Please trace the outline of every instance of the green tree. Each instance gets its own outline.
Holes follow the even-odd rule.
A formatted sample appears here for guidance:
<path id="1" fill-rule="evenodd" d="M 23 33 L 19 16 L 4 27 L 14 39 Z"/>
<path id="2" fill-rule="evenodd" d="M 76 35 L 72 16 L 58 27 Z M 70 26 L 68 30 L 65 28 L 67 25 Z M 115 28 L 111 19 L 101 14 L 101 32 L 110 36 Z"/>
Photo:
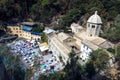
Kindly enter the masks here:
<path id="1" fill-rule="evenodd" d="M 120 34 L 119 36 L 120 30 L 120 25 L 119 24 L 117 25 L 112 24 L 109 29 L 106 29 L 102 35 L 105 39 L 106 38 L 112 42 L 114 42 L 115 43 L 120 41 Z"/>
<path id="2" fill-rule="evenodd" d="M 38 0 L 38 2 L 32 6 L 31 11 L 31 17 L 35 20 L 43 22 L 47 24 L 51 22 L 53 15 L 54 17 L 57 13 L 57 11 L 58 13 L 60 8 L 59 5 L 59 1 L 57 0 Z"/>
<path id="3" fill-rule="evenodd" d="M 43 6 L 50 4 L 50 0 L 42 0 L 42 2 L 41 2 Z"/>
<path id="4" fill-rule="evenodd" d="M 115 17 L 114 21 L 115 19 L 114 23 L 117 25 L 118 24 L 119 26 L 120 22 L 120 14 L 119 14 Z"/>
<path id="5" fill-rule="evenodd" d="M 106 50 L 112 53 L 115 54 L 115 49 L 111 48 L 109 48 Z"/>
<path id="6" fill-rule="evenodd" d="M 101 49 L 97 49 L 99 50 L 93 51 L 90 55 L 90 63 L 91 61 L 94 67 L 97 72 L 104 70 L 108 67 L 107 65 L 109 60 L 109 56 L 108 53 L 107 53 Z"/>
<path id="7" fill-rule="evenodd" d="M 117 46 L 115 50 L 116 51 L 115 56 L 116 60 L 119 61 L 120 61 L 120 46 Z"/>
<path id="8" fill-rule="evenodd" d="M 80 16 L 81 11 L 77 9 L 73 8 L 75 9 L 70 9 L 64 17 L 62 17 L 59 23 L 59 24 L 61 27 L 66 26 L 71 26 L 69 25 L 73 22 L 76 22 L 78 19 L 79 21 L 79 19 L 81 15 Z"/>
<path id="9" fill-rule="evenodd" d="M 33 74 L 31 69 L 27 69 L 25 72 L 25 80 L 30 80 L 30 78 L 31 78 Z"/>
<path id="10" fill-rule="evenodd" d="M 91 3 L 87 6 L 88 8 L 88 13 L 91 13 L 89 14 L 94 13 L 94 11 L 98 10 L 96 11 L 100 12 L 105 9 L 104 8 L 104 7 L 101 1 L 99 0 L 93 0 L 89 2 Z M 99 5 L 98 6 L 98 4 L 99 4 Z"/>
<path id="11" fill-rule="evenodd" d="M 9 75 L 10 79 L 15 80 L 13 79 L 17 80 L 15 79 L 19 80 L 23 80 L 24 78 L 24 69 L 23 69 L 20 61 L 19 56 L 14 56 L 16 55 L 13 56 L 11 52 L 10 51 L 10 50 L 7 46 L 6 44 L 0 44 L 0 57 L 1 57 L 7 71 L 8 75 Z"/>
<path id="12" fill-rule="evenodd" d="M 87 62 L 85 66 L 85 70 L 84 75 L 85 73 L 87 77 L 91 79 L 96 73 L 95 68 L 92 62 Z"/>
<path id="13" fill-rule="evenodd" d="M 57 72 L 53 74 L 51 74 L 48 76 L 47 77 L 43 74 L 40 75 L 38 80 L 55 80 L 53 79 L 58 80 L 65 80 L 64 75 L 65 74 L 61 72 Z"/>
<path id="14" fill-rule="evenodd" d="M 41 24 L 36 25 L 38 26 L 33 27 L 32 31 L 35 32 L 39 32 L 39 33 L 43 31 L 44 30 L 44 26 Z"/>
<path id="15" fill-rule="evenodd" d="M 41 40 L 44 42 L 48 43 L 48 39 L 46 34 L 43 32 L 41 36 Z"/>
<path id="16" fill-rule="evenodd" d="M 76 52 L 72 51 L 69 56 L 69 59 L 64 69 L 65 75 L 65 80 L 81 80 L 82 79 L 81 75 L 82 76 L 83 69 L 81 65 L 77 63 L 78 58 L 76 56 L 75 58 L 75 53 Z"/>

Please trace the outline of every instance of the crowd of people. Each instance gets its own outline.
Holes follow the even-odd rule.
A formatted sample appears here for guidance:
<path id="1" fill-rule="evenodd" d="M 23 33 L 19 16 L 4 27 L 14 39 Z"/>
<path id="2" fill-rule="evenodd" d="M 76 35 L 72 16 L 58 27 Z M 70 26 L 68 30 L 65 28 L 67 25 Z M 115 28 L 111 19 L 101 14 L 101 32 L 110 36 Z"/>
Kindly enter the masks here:
<path id="1" fill-rule="evenodd" d="M 21 40 L 17 40 L 11 43 L 9 46 L 11 49 L 11 53 L 12 51 L 13 55 L 20 55 L 23 62 L 24 64 L 25 62 L 26 67 L 29 68 L 35 69 L 34 67 L 38 67 L 36 68 L 35 72 L 36 70 L 35 74 L 36 76 L 43 73 L 47 74 L 51 73 L 55 73 L 53 72 L 58 71 L 62 69 L 62 64 L 57 57 L 58 56 L 56 56 L 50 51 L 49 50 L 45 51 L 44 52 L 44 53 L 41 52 L 39 47 L 37 43 L 38 42 L 34 40 L 30 40 L 20 39 Z M 36 65 L 37 63 L 37 66 Z"/>
<path id="2" fill-rule="evenodd" d="M 11 51 L 13 54 L 20 55 L 22 57 L 22 61 L 24 61 L 26 63 L 27 67 L 33 67 L 34 63 L 35 54 L 36 55 L 40 55 L 40 53 L 39 46 L 38 46 L 36 41 L 34 40 L 29 41 L 22 39 L 24 40 L 18 40 L 13 42 L 10 47 L 11 47 Z"/>

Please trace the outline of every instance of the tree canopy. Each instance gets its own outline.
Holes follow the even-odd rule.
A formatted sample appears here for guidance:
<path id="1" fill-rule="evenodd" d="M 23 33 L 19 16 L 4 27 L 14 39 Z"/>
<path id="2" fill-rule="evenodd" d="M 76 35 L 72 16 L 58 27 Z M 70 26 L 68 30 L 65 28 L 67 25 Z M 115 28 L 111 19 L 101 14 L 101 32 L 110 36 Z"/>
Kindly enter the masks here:
<path id="1" fill-rule="evenodd" d="M 98 71 L 98 72 L 106 69 L 107 68 L 108 60 L 109 62 L 109 57 L 108 53 L 107 53 L 101 49 L 97 49 L 99 50 L 93 51 L 90 55 L 90 63 L 91 61 L 94 67 L 95 67 L 96 71 Z"/>
<path id="2" fill-rule="evenodd" d="M 44 42 L 48 43 L 48 39 L 46 34 L 43 32 L 41 36 L 41 40 Z"/>
<path id="3" fill-rule="evenodd" d="M 109 27 L 111 28 L 106 29 L 102 35 L 102 36 L 106 38 L 112 42 L 114 42 L 115 43 L 120 41 L 120 34 L 119 36 L 120 30 L 120 25 L 118 23 L 117 25 L 113 24 Z"/>
<path id="4" fill-rule="evenodd" d="M 102 18 L 103 16 L 104 21 L 113 21 L 118 14 L 120 14 L 119 7 L 120 9 L 120 1 L 118 0 L 108 0 L 110 1 L 102 0 L 83 0 L 65 0 L 24 0 L 0 0 L 0 16 L 1 14 L 0 20 L 8 20 L 12 18 L 18 18 L 22 20 L 26 20 L 27 18 L 31 18 L 35 21 L 38 21 L 46 23 L 50 23 L 54 16 L 64 15 L 64 17 L 63 21 L 67 19 L 69 19 L 71 20 L 66 22 L 68 23 L 63 23 L 63 25 L 67 25 L 68 26 L 71 21 L 75 21 L 80 19 L 80 18 L 86 14 L 89 14 L 89 16 L 96 10 L 98 10 Z"/>
<path id="5" fill-rule="evenodd" d="M 39 32 L 40 33 L 44 30 L 44 26 L 41 24 L 36 25 L 38 26 L 33 27 L 32 31 L 35 32 Z"/>
<path id="6" fill-rule="evenodd" d="M 0 56 L 5 67 L 5 69 L 8 75 L 8 79 L 6 80 L 12 80 L 10 79 L 15 80 L 24 80 L 24 75 L 25 75 L 23 67 L 20 61 L 20 60 L 19 56 L 13 56 L 9 49 L 6 45 L 7 44 L 0 44 Z"/>
<path id="7" fill-rule="evenodd" d="M 66 29 L 66 27 L 71 26 L 69 25 L 73 22 L 77 22 L 79 21 L 82 25 L 86 24 L 86 21 L 90 15 L 91 16 L 96 10 L 98 11 L 100 16 L 101 16 L 102 20 L 104 26 L 109 27 L 107 23 L 109 22 L 111 24 L 115 22 L 115 23 L 116 24 L 110 25 L 111 27 L 107 29 L 105 27 L 101 27 L 104 28 L 103 33 L 104 33 L 102 36 L 107 39 L 113 42 L 119 42 L 120 38 L 120 36 L 117 34 L 120 32 L 119 27 L 116 23 L 120 23 L 119 17 L 120 13 L 120 1 L 118 0 L 91 0 L 70 0 L 24 0 L 0 0 L 0 22 L 3 23 L 10 21 L 15 21 L 17 22 L 26 21 L 29 19 L 31 19 L 33 21 L 41 22 L 46 25 L 48 26 L 50 24 L 54 21 L 56 21 L 59 19 L 57 26 L 57 29 Z M 41 29 L 36 28 L 35 31 L 39 30 Z M 115 29 L 113 29 L 113 25 L 114 25 Z M 2 26 L 1 28 L 3 28 Z"/>
<path id="8" fill-rule="evenodd" d="M 115 50 L 116 50 L 115 57 L 117 61 L 120 61 L 120 46 L 117 46 Z"/>

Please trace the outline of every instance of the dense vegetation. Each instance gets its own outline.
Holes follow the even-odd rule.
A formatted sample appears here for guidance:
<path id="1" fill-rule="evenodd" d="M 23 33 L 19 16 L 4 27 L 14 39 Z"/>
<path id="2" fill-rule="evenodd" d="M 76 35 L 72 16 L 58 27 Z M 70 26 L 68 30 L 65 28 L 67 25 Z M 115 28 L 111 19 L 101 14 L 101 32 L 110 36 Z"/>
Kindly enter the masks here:
<path id="1" fill-rule="evenodd" d="M 33 27 L 32 31 L 34 32 L 38 32 L 39 33 L 43 31 L 44 30 L 44 26 L 42 24 L 38 24 L 38 25 L 35 26 L 37 27 Z"/>
<path id="2" fill-rule="evenodd" d="M 112 48 L 107 49 L 108 51 L 112 53 L 115 57 L 116 61 L 120 61 L 120 45 L 116 46 L 114 49 Z"/>
<path id="3" fill-rule="evenodd" d="M 0 71 L 1 76 L 0 74 L 0 80 L 24 80 L 25 76 L 25 71 L 23 66 L 20 60 L 20 57 L 18 56 L 13 56 L 11 52 L 10 53 L 10 49 L 4 44 L 0 44 L 0 64 L 3 64 L 3 66 L 0 66 L 1 72 Z"/>
<path id="4" fill-rule="evenodd" d="M 70 22 L 79 20 L 80 18 L 81 20 L 81 16 L 85 15 L 85 14 L 89 16 L 96 10 L 98 10 L 100 15 L 104 18 L 104 21 L 110 21 L 114 20 L 114 19 L 120 12 L 119 10 L 120 6 L 120 1 L 118 0 L 108 0 L 110 1 L 104 0 L 73 0 L 75 1 L 71 0 L 24 0 L 0 0 L 0 16 L 1 14 L 0 20 L 5 20 L 13 18 L 26 19 L 31 18 L 36 21 L 39 21 L 47 23 L 51 21 L 51 19 L 55 18 L 56 16 L 63 15 L 62 20 L 65 20 L 65 24 L 63 21 L 63 25 L 69 25 Z"/>
<path id="5" fill-rule="evenodd" d="M 104 32 L 102 36 L 113 42 L 119 42 L 120 38 L 118 34 L 120 32 L 118 23 L 120 23 L 120 0 L 91 0 L 93 1 L 89 0 L 0 0 L 0 21 L 2 21 L 2 23 L 0 25 L 4 25 L 5 27 L 5 22 L 7 22 L 11 20 L 19 22 L 22 21 L 36 21 L 44 23 L 44 25 L 48 25 L 47 26 L 55 21 L 57 21 L 58 22 L 51 26 L 55 28 L 56 29 L 61 29 L 61 28 L 66 30 L 66 26 L 68 26 L 73 22 L 78 22 L 82 25 L 85 26 L 87 20 L 89 16 L 93 14 L 95 10 L 97 10 L 102 19 L 104 28 L 102 26 Z M 115 27 L 115 29 L 112 28 Z"/>
<path id="6" fill-rule="evenodd" d="M 104 33 L 102 35 L 103 37 L 109 40 L 110 40 L 110 41 L 115 43 L 120 41 L 120 34 L 119 36 L 120 30 L 120 25 L 118 24 L 114 25 L 112 24 L 109 28 L 105 29 L 104 28 Z"/>
<path id="7" fill-rule="evenodd" d="M 48 43 L 48 39 L 46 34 L 43 32 L 41 35 L 41 40 L 44 42 Z"/>

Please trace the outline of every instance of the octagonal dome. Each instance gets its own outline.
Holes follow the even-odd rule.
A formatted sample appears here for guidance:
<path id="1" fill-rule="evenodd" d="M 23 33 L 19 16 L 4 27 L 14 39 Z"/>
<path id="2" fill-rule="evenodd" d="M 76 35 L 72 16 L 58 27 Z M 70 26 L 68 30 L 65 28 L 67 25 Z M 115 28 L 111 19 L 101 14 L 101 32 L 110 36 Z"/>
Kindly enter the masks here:
<path id="1" fill-rule="evenodd" d="M 100 17 L 97 13 L 97 11 L 94 12 L 96 13 L 92 15 L 87 21 L 89 23 L 102 24 L 101 18 Z"/>

